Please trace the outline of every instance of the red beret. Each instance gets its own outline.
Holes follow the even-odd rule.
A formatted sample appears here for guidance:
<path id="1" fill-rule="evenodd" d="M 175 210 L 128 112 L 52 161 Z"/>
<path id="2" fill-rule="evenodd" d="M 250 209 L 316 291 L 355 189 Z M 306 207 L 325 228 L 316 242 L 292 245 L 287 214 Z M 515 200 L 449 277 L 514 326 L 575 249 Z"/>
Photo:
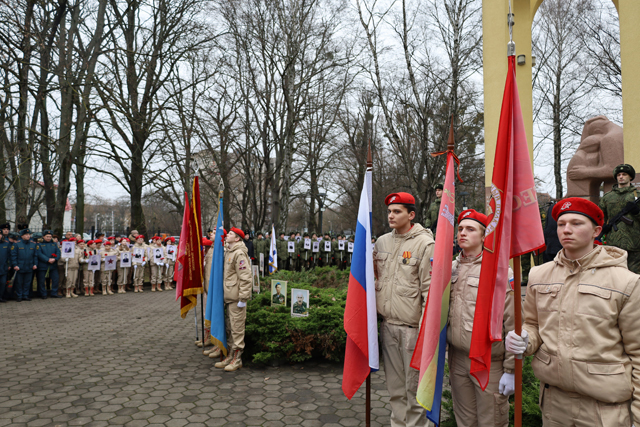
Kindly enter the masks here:
<path id="1" fill-rule="evenodd" d="M 175 243 L 175 238 L 173 237 L 166 237 L 164 241 L 164 242 L 171 241 L 173 243 Z"/>
<path id="2" fill-rule="evenodd" d="M 203 238 L 202 243 L 203 246 L 208 247 L 212 246 L 212 241 L 206 238 Z"/>
<path id="3" fill-rule="evenodd" d="M 108 237 L 108 240 L 114 240 L 117 238 L 115 236 L 112 236 Z"/>
<path id="4" fill-rule="evenodd" d="M 404 192 L 399 192 L 397 193 L 392 193 L 388 195 L 385 199 L 385 205 L 396 204 L 400 204 L 415 205 L 415 198 L 411 194 Z"/>
<path id="5" fill-rule="evenodd" d="M 75 242 L 76 240 L 76 238 L 74 237 L 72 237 L 67 240 L 70 242 Z"/>
<path id="6" fill-rule="evenodd" d="M 137 236 L 136 239 L 136 240 L 139 239 L 143 239 L 144 241 L 144 235 L 141 235 L 141 234 Z"/>
<path id="7" fill-rule="evenodd" d="M 100 239 L 97 239 L 93 241 L 95 244 L 101 244 L 104 242 Z"/>
<path id="8" fill-rule="evenodd" d="M 155 236 L 151 239 L 154 241 L 159 240 L 161 240 L 161 237 L 159 236 Z"/>
<path id="9" fill-rule="evenodd" d="M 468 209 L 461 212 L 458 218 L 458 224 L 463 220 L 468 219 L 477 221 L 485 227 L 487 227 L 488 221 L 488 217 L 485 215 L 473 209 Z"/>
<path id="10" fill-rule="evenodd" d="M 78 239 L 77 242 L 79 245 L 81 243 L 85 243 L 85 241 L 81 239 Z"/>
<path id="11" fill-rule="evenodd" d="M 235 227 L 232 227 L 230 231 L 235 233 L 237 235 L 242 239 L 246 238 L 245 237 L 245 233 L 240 229 Z M 226 233 L 225 234 L 226 236 Z"/>
<path id="12" fill-rule="evenodd" d="M 601 209 L 594 203 L 586 199 L 578 197 L 572 197 L 570 198 L 562 199 L 553 207 L 552 214 L 553 219 L 557 221 L 560 216 L 567 213 L 572 213 L 584 215 L 590 219 L 599 226 L 603 226 L 604 222 L 604 215 Z"/>
<path id="13" fill-rule="evenodd" d="M 129 239 L 125 237 L 126 238 L 122 238 L 121 242 L 130 242 L 130 241 Z"/>
<path id="14" fill-rule="evenodd" d="M 112 244 L 111 241 L 107 240 L 104 242 L 104 245 L 110 245 Z"/>
<path id="15" fill-rule="evenodd" d="M 95 243 L 94 240 L 89 240 L 88 242 L 87 240 L 87 245 L 90 245 Z"/>

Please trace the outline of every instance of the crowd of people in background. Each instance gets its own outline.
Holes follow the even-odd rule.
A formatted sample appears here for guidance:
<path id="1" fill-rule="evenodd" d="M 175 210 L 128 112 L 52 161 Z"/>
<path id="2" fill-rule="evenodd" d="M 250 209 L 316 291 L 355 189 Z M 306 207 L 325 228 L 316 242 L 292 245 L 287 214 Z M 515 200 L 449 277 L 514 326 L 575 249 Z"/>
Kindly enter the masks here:
<path id="1" fill-rule="evenodd" d="M 143 283 L 147 277 L 151 285 L 151 291 L 171 290 L 176 256 L 175 238 L 155 236 L 148 240 L 134 229 L 128 237 L 122 235 L 105 237 L 104 233 L 98 233 L 95 239 L 86 241 L 78 234 L 67 232 L 62 239 L 48 230 L 38 233 L 32 233 L 28 226 L 20 227 L 19 232 L 10 232 L 10 223 L 0 225 L 2 231 L 0 238 L 0 302 L 14 300 L 18 302 L 29 301 L 33 298 L 73 298 L 83 295 L 87 297 L 94 296 L 96 292 L 108 295 L 130 291 L 143 293 Z M 64 242 L 73 242 L 73 253 L 63 257 L 61 251 Z M 93 262 L 99 269 L 89 267 Z M 115 263 L 115 267 L 108 267 L 108 263 Z"/>
<path id="2" fill-rule="evenodd" d="M 276 240 L 277 266 L 279 270 L 301 271 L 324 266 L 335 266 L 343 270 L 350 266 L 354 240 L 353 236 L 348 237 L 342 233 L 332 236 L 329 232 L 323 235 L 295 232 L 287 234 L 281 232 Z M 253 240 L 251 230 L 244 230 L 244 241 L 253 264 L 259 266 L 261 272 L 268 273 L 269 255 L 271 248 L 271 237 L 269 233 L 258 232 L 253 234 Z M 210 236 L 213 230 L 208 230 Z M 376 243 L 374 238 L 371 243 Z"/>

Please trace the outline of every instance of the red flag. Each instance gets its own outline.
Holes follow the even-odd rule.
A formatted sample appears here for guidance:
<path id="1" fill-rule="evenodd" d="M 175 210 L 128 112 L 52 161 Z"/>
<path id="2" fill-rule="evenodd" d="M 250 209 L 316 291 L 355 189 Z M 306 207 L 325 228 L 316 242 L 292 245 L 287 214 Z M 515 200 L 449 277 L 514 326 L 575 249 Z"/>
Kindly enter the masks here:
<path id="1" fill-rule="evenodd" d="M 203 267 L 201 247 L 200 216 L 200 198 L 198 180 L 196 175 L 193 184 L 192 198 L 188 215 L 187 232 L 183 262 L 183 273 L 181 303 L 181 317 L 184 318 L 189 310 L 197 305 L 197 295 L 203 293 Z"/>
<path id="2" fill-rule="evenodd" d="M 509 259 L 545 247 L 535 187 L 520 104 L 515 74 L 515 56 L 508 56 L 508 71 L 501 113 L 495 156 L 490 199 L 488 210 L 489 223 L 485 234 L 484 251 L 473 328 L 470 352 L 471 364 L 470 373 L 477 379 L 484 391 L 488 383 L 491 360 L 491 342 L 502 341 L 503 314 L 508 282 Z"/>
<path id="3" fill-rule="evenodd" d="M 183 278 L 184 264 L 184 257 L 186 246 L 186 237 L 188 233 L 189 208 L 189 201 L 187 193 L 185 191 L 185 201 L 184 206 L 183 221 L 179 241 L 174 273 L 174 279 L 176 282 L 176 302 L 182 295 Z"/>

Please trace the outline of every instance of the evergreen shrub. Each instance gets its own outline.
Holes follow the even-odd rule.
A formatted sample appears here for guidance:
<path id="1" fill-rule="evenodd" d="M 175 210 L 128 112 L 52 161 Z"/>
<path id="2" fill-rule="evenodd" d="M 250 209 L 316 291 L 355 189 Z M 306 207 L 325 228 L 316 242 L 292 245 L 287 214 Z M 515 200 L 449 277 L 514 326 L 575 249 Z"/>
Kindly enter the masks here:
<path id="1" fill-rule="evenodd" d="M 269 277 L 261 278 L 261 293 L 255 295 L 248 305 L 245 340 L 246 344 L 245 353 L 252 362 L 266 364 L 275 362 L 294 363 L 316 358 L 339 362 L 344 360 L 346 336 L 343 326 L 343 321 L 349 272 L 332 267 L 324 267 L 305 272 L 281 271 Z M 292 288 L 310 290 L 309 317 L 291 317 L 291 292 Z M 287 306 L 271 306 L 271 279 L 276 280 L 287 281 Z"/>

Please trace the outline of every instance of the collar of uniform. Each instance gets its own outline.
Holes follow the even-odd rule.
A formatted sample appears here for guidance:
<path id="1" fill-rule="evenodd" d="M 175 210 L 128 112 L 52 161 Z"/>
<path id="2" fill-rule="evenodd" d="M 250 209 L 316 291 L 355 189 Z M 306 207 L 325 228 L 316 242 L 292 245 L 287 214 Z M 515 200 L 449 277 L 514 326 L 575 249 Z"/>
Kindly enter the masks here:
<path id="1" fill-rule="evenodd" d="M 395 228 L 392 231 L 392 235 L 396 238 L 401 239 L 413 237 L 413 232 L 416 230 L 415 227 L 416 224 L 411 224 L 410 228 L 406 233 L 402 234 L 398 233 Z"/>
<path id="2" fill-rule="evenodd" d="M 480 263 L 482 262 L 482 258 L 483 252 L 480 252 L 480 254 L 476 256 L 470 256 L 468 257 L 464 255 L 464 251 L 462 251 L 459 257 L 460 262 L 463 263 Z"/>
<path id="3" fill-rule="evenodd" d="M 614 191 L 622 194 L 635 191 L 638 189 L 632 184 L 630 186 L 626 187 L 618 187 L 617 185 L 611 189 Z"/>
<path id="4" fill-rule="evenodd" d="M 591 251 L 579 259 L 577 260 L 572 260 L 566 257 L 564 248 L 559 253 L 560 257 L 559 258 L 560 263 L 571 269 L 584 268 L 588 266 L 596 259 L 603 247 L 595 245 Z"/>

